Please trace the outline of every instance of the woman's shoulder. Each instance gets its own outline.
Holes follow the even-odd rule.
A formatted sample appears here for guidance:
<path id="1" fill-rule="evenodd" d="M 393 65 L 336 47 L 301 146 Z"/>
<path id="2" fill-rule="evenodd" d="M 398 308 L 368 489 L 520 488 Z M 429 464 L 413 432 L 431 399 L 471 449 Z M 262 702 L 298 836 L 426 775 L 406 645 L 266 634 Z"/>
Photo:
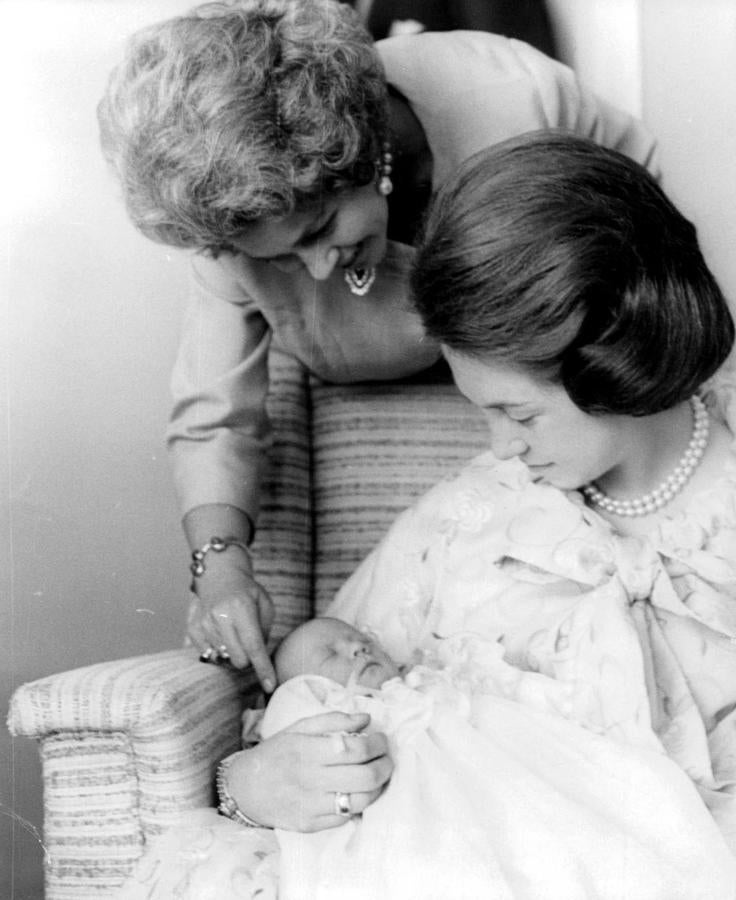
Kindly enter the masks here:
<path id="1" fill-rule="evenodd" d="M 442 183 L 458 163 L 482 148 L 532 130 L 567 124 L 561 111 L 576 120 L 579 99 L 566 67 L 520 41 L 481 31 L 452 31 L 398 36 L 377 42 L 376 46 L 385 68 L 387 79 L 406 99 L 423 126 L 433 158 L 433 183 Z"/>
<path id="2" fill-rule="evenodd" d="M 203 253 L 193 253 L 190 258 L 190 267 L 192 282 L 198 296 L 206 299 L 219 300 L 241 306 L 249 300 L 248 281 L 248 261 L 240 254 L 225 251 L 216 255 Z"/>
<path id="3" fill-rule="evenodd" d="M 563 554 L 571 566 L 569 572 L 552 560 L 562 546 L 589 547 L 609 544 L 612 533 L 608 524 L 589 510 L 578 493 L 535 482 L 527 466 L 517 458 L 501 461 L 488 451 L 472 459 L 456 474 L 435 485 L 415 506 L 407 521 L 408 530 L 434 534 L 455 553 L 474 552 L 481 543 L 488 554 L 494 545 L 501 554 L 559 574 L 573 574 L 583 582 L 594 581 L 599 577 L 600 554 L 595 553 L 595 576 L 577 551 Z"/>
<path id="4" fill-rule="evenodd" d="M 726 521 L 736 529 L 736 360 L 733 365 L 729 365 L 718 372 L 704 387 L 701 393 L 709 412 L 712 424 L 711 434 L 714 450 L 714 461 L 707 473 L 708 476 L 702 489 L 703 505 L 710 505 L 724 516 L 718 527 Z M 736 530 L 734 536 L 734 556 L 736 556 Z"/>
<path id="5" fill-rule="evenodd" d="M 523 43 L 501 35 L 484 31 L 466 30 L 437 32 L 428 31 L 394 36 L 376 42 L 376 48 L 387 70 L 388 82 L 398 85 L 392 76 L 396 75 L 399 81 L 406 79 L 419 81 L 424 73 L 430 73 L 434 80 L 448 72 L 452 82 L 467 83 L 468 69 L 471 73 L 480 67 L 488 74 L 495 73 L 500 76 L 506 76 L 510 73 L 520 74 L 523 68 L 519 58 L 519 47 L 528 48 L 534 53 L 540 53 Z M 465 66 L 458 67 L 458 60 L 464 60 Z"/>
<path id="6" fill-rule="evenodd" d="M 725 424 L 730 432 L 733 439 L 736 444 L 736 357 L 735 357 L 705 384 L 702 391 L 702 396 L 711 415 Z"/>
<path id="7" fill-rule="evenodd" d="M 435 529 L 438 519 L 455 509 L 459 515 L 475 515 L 471 510 L 492 510 L 500 504 L 505 505 L 529 483 L 529 475 L 527 467 L 517 459 L 499 461 L 491 451 L 485 451 L 464 464 L 458 469 L 449 473 L 431 487 L 406 511 L 413 518 L 424 517 Z"/>
<path id="8" fill-rule="evenodd" d="M 713 454 L 706 468 L 695 474 L 699 481 L 685 505 L 662 517 L 650 538 L 670 575 L 675 578 L 686 577 L 691 590 L 697 593 L 696 582 L 703 580 L 718 590 L 736 598 L 736 372 L 732 369 L 721 372 L 704 386 L 702 394 L 712 418 L 711 443 Z"/>

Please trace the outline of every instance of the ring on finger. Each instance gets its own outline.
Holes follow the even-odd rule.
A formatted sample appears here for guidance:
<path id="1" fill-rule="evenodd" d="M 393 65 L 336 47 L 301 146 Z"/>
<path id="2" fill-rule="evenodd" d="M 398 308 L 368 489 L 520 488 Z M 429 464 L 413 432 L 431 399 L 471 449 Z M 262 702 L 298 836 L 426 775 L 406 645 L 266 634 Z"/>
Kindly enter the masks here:
<path id="1" fill-rule="evenodd" d="M 328 732 L 325 736 L 329 737 L 332 749 L 335 754 L 343 754 L 348 752 L 350 748 L 347 738 L 364 738 L 368 736 L 363 732 L 356 732 L 341 731 L 337 732 Z"/>
<path id="2" fill-rule="evenodd" d="M 346 732 L 333 732 L 329 735 L 333 753 L 338 754 L 338 755 L 345 754 L 348 750 L 348 745 L 346 741 Z"/>
<path id="3" fill-rule="evenodd" d="M 339 792 L 334 792 L 334 808 L 335 814 L 344 817 L 350 817 L 352 814 L 351 801 L 350 794 Z"/>
<path id="4" fill-rule="evenodd" d="M 224 660 L 230 660 L 230 655 L 227 648 L 226 644 L 220 644 L 217 649 L 217 656 Z"/>
<path id="5" fill-rule="evenodd" d="M 206 663 L 211 662 L 216 653 L 215 649 L 211 646 L 209 646 L 199 655 L 199 660 Z"/>

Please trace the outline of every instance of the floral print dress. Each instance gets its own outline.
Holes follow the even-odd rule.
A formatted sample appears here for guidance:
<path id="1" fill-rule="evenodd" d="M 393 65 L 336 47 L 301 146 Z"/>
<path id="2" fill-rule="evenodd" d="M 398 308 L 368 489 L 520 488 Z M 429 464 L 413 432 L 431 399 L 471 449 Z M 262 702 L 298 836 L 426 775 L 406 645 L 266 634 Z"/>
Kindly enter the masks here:
<path id="1" fill-rule="evenodd" d="M 512 842 L 513 828 L 495 832 L 500 856 L 484 843 L 488 897 L 534 898 L 701 897 L 731 897 L 736 853 L 736 441 L 719 481 L 695 496 L 686 511 L 663 516 L 657 528 L 645 538 L 624 537 L 584 503 L 580 494 L 533 483 L 524 464 L 516 459 L 500 463 L 489 453 L 479 456 L 454 477 L 441 482 L 398 518 L 385 538 L 344 585 L 327 612 L 373 633 L 393 658 L 412 672 L 371 697 L 342 690 L 318 698 L 330 708 L 369 704 L 377 726 L 389 730 L 396 760 L 414 744 L 398 740 L 406 731 L 426 737 L 429 718 L 417 729 L 417 690 L 436 709 L 452 709 L 443 749 L 457 758 L 476 740 L 461 730 L 469 726 L 487 742 L 474 767 L 463 770 L 477 798 L 487 791 L 484 810 L 505 804 L 505 822 L 525 823 Z M 281 877 L 287 875 L 281 897 L 400 897 L 395 878 L 380 884 L 338 877 L 357 863 L 348 851 L 361 834 L 361 820 L 320 836 L 276 835 L 269 831 L 242 828 L 206 809 L 195 813 L 151 848 L 120 896 L 121 900 L 276 898 Z M 646 878 L 645 864 L 635 893 L 617 894 L 615 880 L 562 880 L 559 894 L 551 893 L 560 855 L 541 856 L 542 843 L 523 839 L 532 821 L 548 822 L 543 833 L 558 830 L 573 841 L 587 829 L 584 805 L 619 816 L 615 779 L 659 799 L 659 806 L 636 807 L 634 792 L 626 795 L 642 815 L 628 821 L 635 841 L 649 840 L 653 861 L 690 859 L 681 892 Z M 467 820 L 467 790 L 447 776 L 451 763 L 430 767 L 415 750 L 412 764 L 396 770 L 388 791 L 363 817 L 378 824 L 390 798 L 409 814 L 418 782 L 399 774 L 421 769 L 423 786 L 438 799 L 434 810 L 421 809 L 413 831 L 428 823 L 443 803 L 456 834 Z M 736 380 L 722 376 L 703 393 L 710 410 L 736 434 Z M 278 847 L 311 840 L 330 877 L 302 881 L 303 895 L 294 894 L 294 858 L 309 859 L 303 846 L 288 855 Z M 434 881 L 448 897 L 479 896 L 464 841 L 455 844 L 465 862 L 450 888 L 441 869 L 434 868 Z M 689 848 L 708 848 L 695 864 L 680 841 L 685 834 Z M 713 875 L 700 891 L 696 869 Z M 399 843 L 383 841 L 384 854 L 395 853 Z M 575 817 L 560 796 L 577 800 Z M 388 834 L 386 823 L 362 834 Z M 516 785 L 516 793 L 503 793 L 504 779 Z M 603 871 L 593 858 L 588 874 Z M 396 859 L 383 873 L 401 869 Z"/>
<path id="2" fill-rule="evenodd" d="M 526 466 L 517 459 L 498 463 L 490 453 L 479 456 L 453 478 L 439 484 L 397 519 L 388 535 L 345 584 L 328 612 L 374 632 L 398 662 L 413 663 L 432 653 L 436 642 L 464 630 L 499 641 L 513 673 L 504 689 L 508 697 L 539 704 L 591 730 L 634 741 L 643 726 L 694 783 L 736 855 L 736 439 L 720 479 L 696 495 L 686 510 L 661 517 L 658 527 L 645 538 L 624 537 L 584 503 L 580 494 L 533 483 Z M 711 413 L 736 434 L 736 379 L 732 372 L 713 381 L 703 395 Z"/>

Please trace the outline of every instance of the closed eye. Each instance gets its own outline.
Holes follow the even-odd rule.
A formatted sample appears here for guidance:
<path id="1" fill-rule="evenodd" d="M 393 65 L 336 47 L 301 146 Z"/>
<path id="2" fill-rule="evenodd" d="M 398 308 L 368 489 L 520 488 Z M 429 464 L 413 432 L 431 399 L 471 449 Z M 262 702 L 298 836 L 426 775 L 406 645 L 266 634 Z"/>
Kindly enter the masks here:
<path id="1" fill-rule="evenodd" d="M 536 413 L 529 413 L 521 411 L 515 412 L 511 412 L 504 409 L 504 413 L 507 418 L 515 423 L 526 425 L 532 423 L 537 418 L 538 414 Z"/>
<path id="2" fill-rule="evenodd" d="M 303 235 L 300 242 L 303 247 L 308 247 L 326 236 L 332 229 L 334 225 L 336 217 L 336 212 L 333 212 L 323 224 L 315 231 Z"/>
<path id="3" fill-rule="evenodd" d="M 282 254 L 267 261 L 281 271 L 291 275 L 303 268 L 303 264 L 299 257 L 294 254 Z"/>

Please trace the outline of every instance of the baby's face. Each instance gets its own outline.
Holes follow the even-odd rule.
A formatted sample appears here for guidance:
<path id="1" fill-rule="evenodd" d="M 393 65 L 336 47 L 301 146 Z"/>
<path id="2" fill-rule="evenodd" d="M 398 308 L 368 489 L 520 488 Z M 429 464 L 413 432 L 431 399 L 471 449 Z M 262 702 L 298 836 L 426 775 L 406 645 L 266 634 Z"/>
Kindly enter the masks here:
<path id="1" fill-rule="evenodd" d="M 322 617 L 311 620 L 296 629 L 281 644 L 276 654 L 275 665 L 279 683 L 301 674 L 314 674 L 324 676 L 346 686 L 352 677 L 360 685 L 376 688 L 389 679 L 400 675 L 399 669 L 382 648 L 364 634 L 345 622 L 334 618 Z"/>

